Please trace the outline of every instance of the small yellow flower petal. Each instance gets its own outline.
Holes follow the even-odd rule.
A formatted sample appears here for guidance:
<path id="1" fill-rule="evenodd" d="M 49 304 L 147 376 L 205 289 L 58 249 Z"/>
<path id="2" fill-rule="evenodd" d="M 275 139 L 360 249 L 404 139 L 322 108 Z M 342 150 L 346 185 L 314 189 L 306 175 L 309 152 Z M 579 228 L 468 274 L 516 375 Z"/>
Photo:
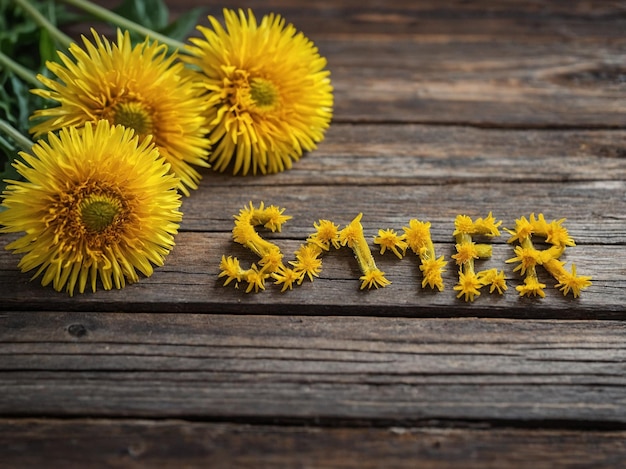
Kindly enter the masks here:
<path id="1" fill-rule="evenodd" d="M 361 282 L 362 281 L 360 289 L 362 290 L 366 288 L 370 289 L 373 287 L 378 288 L 387 286 L 392 283 L 387 279 L 386 280 L 384 272 L 377 269 L 374 269 L 367 272 L 367 273 L 360 277 Z"/>
<path id="2" fill-rule="evenodd" d="M 282 266 L 278 271 L 272 273 L 272 277 L 276 280 L 275 284 L 278 285 L 282 284 L 283 286 L 281 292 L 287 291 L 287 289 L 291 290 L 294 284 L 301 284 L 304 277 L 305 273 L 304 271 L 297 271 L 291 268 L 286 267 Z"/>
<path id="3" fill-rule="evenodd" d="M 305 275 L 309 277 L 310 281 L 313 281 L 313 276 L 318 277 L 322 267 L 322 260 L 318 257 L 321 252 L 319 247 L 313 244 L 307 244 L 305 245 L 301 245 L 296 254 L 296 261 L 290 261 L 289 263 L 293 266 L 296 273 Z"/>
<path id="4" fill-rule="evenodd" d="M 377 233 L 379 235 L 374 238 L 374 243 L 380 245 L 380 254 L 383 255 L 388 248 L 391 251 L 401 260 L 408 246 L 408 244 L 403 240 L 406 238 L 406 234 L 398 235 L 396 231 L 392 229 L 381 230 Z"/>
<path id="5" fill-rule="evenodd" d="M 453 289 L 460 292 L 457 294 L 457 298 L 461 298 L 461 296 L 464 296 L 465 301 L 474 301 L 475 297 L 480 295 L 479 287 L 481 287 L 481 283 L 474 272 L 467 272 L 459 271 L 459 282 Z"/>
<path id="6" fill-rule="evenodd" d="M 539 296 L 544 299 L 546 293 L 542 290 L 547 286 L 544 284 L 539 282 L 536 278 L 527 276 L 524 281 L 524 284 L 516 287 L 516 289 L 520 294 L 520 296 Z"/>

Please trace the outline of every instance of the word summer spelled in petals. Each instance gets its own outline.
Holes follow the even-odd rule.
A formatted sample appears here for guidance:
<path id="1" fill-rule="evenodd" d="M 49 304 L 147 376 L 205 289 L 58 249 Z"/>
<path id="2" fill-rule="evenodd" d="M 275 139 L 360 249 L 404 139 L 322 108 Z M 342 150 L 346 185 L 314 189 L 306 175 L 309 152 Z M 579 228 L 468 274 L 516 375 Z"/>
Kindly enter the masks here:
<path id="1" fill-rule="evenodd" d="M 387 287 L 391 282 L 376 265 L 369 245 L 364 235 L 361 212 L 343 228 L 329 220 L 320 220 L 313 224 L 315 230 L 296 251 L 294 260 L 283 262 L 283 254 L 277 245 L 262 238 L 255 228 L 261 226 L 273 232 L 279 232 L 290 216 L 284 214 L 285 209 L 272 205 L 266 206 L 262 201 L 257 208 L 252 202 L 234 217 L 233 240 L 254 252 L 259 258 L 258 265 L 254 263 L 248 268 L 243 268 L 237 258 L 222 255 L 219 277 L 225 277 L 224 285 L 234 284 L 237 289 L 240 283 L 247 282 L 246 292 L 265 290 L 267 280 L 273 281 L 283 292 L 303 283 L 305 279 L 312 281 L 319 276 L 322 269 L 322 255 L 332 249 L 351 248 L 362 274 L 360 290 Z M 567 246 L 575 246 L 574 242 L 563 225 L 563 219 L 547 222 L 542 214 L 531 214 L 528 220 L 524 216 L 515 221 L 515 229 L 505 229 L 511 236 L 507 243 L 520 243 L 514 249 L 515 257 L 508 259 L 506 263 L 519 263 L 513 271 L 525 276 L 524 283 L 516 288 L 521 296 L 544 296 L 545 285 L 538 280 L 536 266 L 543 266 L 557 281 L 556 287 L 566 296 L 570 291 L 576 299 L 583 290 L 591 285 L 591 276 L 577 276 L 575 264 L 569 273 L 560 258 Z M 450 256 L 458 267 L 458 283 L 454 287 L 457 298 L 472 302 L 481 294 L 481 288 L 489 285 L 489 293 L 503 294 L 508 289 L 504 271 L 496 269 L 476 270 L 475 261 L 492 257 L 491 244 L 475 242 L 480 237 L 489 239 L 500 236 L 501 221 L 496 221 L 491 212 L 485 217 L 474 220 L 466 215 L 458 215 L 455 220 L 454 240 L 456 253 Z M 373 240 L 380 248 L 380 255 L 390 252 L 400 259 L 404 258 L 409 250 L 418 256 L 422 275 L 421 287 L 441 291 L 445 290 L 442 275 L 447 262 L 442 255 L 437 258 L 430 232 L 431 223 L 411 218 L 401 234 L 390 228 L 379 230 Z M 544 237 L 550 248 L 542 251 L 535 248 L 531 239 L 533 235 Z"/>

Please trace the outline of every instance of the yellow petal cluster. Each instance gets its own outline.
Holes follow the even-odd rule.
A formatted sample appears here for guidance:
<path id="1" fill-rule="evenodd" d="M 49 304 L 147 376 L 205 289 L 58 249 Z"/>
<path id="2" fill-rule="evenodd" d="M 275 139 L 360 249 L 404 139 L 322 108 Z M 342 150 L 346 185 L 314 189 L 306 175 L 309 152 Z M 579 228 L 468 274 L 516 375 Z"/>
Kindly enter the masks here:
<path id="1" fill-rule="evenodd" d="M 541 265 L 559 282 L 555 285 L 566 295 L 571 291 L 575 298 L 580 296 L 581 291 L 591 285 L 591 276 L 577 276 L 576 265 L 572 263 L 572 269 L 569 273 L 564 267 L 564 263 L 558 260 L 568 246 L 575 246 L 575 242 L 570 236 L 567 230 L 563 225 L 564 219 L 546 221 L 544 215 L 540 213 L 536 218 L 533 213 L 528 218 L 521 216 L 515 223 L 515 229 L 507 230 L 511 235 L 507 243 L 520 243 L 515 248 L 515 257 L 508 259 L 507 263 L 518 263 L 514 270 L 525 276 L 523 285 L 516 287 L 521 296 L 536 296 L 545 297 L 544 289 L 546 284 L 539 282 L 536 266 Z M 543 237 L 551 247 L 542 251 L 536 249 L 532 241 L 532 235 Z"/>
<path id="2" fill-rule="evenodd" d="M 284 209 L 273 205 L 267 206 L 262 202 L 257 208 L 251 202 L 234 217 L 233 239 L 258 255 L 261 260 L 244 270 L 236 258 L 222 256 L 219 277 L 225 277 L 225 285 L 247 281 L 246 292 L 265 290 L 265 280 L 271 278 L 285 291 L 301 284 L 306 277 L 312 282 L 322 271 L 322 255 L 332 248 L 348 247 L 352 250 L 361 272 L 360 289 L 387 287 L 391 283 L 377 266 L 365 236 L 362 224 L 363 212 L 342 228 L 329 220 L 323 219 L 313 224 L 315 229 L 295 253 L 295 260 L 284 263 L 282 253 L 277 245 L 261 237 L 254 227 L 263 226 L 271 231 L 278 231 L 290 217 L 284 214 Z M 519 263 L 512 271 L 525 275 L 524 283 L 515 288 L 523 296 L 544 296 L 545 285 L 537 279 L 536 266 L 541 265 L 558 280 L 557 287 L 566 295 L 571 292 L 575 298 L 591 284 L 590 277 L 577 275 L 575 264 L 569 273 L 559 259 L 566 246 L 573 246 L 574 242 L 560 220 L 547 223 L 542 214 L 516 220 L 516 230 L 506 230 L 512 233 L 508 243 L 518 241 L 521 245 L 514 247 L 515 257 L 506 261 Z M 490 293 L 503 294 L 508 289 L 504 270 L 494 268 L 477 271 L 475 263 L 492 257 L 492 244 L 476 241 L 478 237 L 494 238 L 499 236 L 501 223 L 490 212 L 486 217 L 473 220 L 470 216 L 461 214 L 455 218 L 454 236 L 456 253 L 451 256 L 458 267 L 458 281 L 454 288 L 457 297 L 471 303 L 481 294 L 481 290 L 488 285 Z M 379 246 L 381 255 L 389 251 L 401 260 L 409 249 L 420 258 L 421 287 L 444 291 L 443 274 L 446 263 L 443 256 L 437 257 L 430 231 L 431 223 L 411 218 L 401 234 L 393 229 L 380 229 L 372 241 Z M 542 251 L 535 249 L 530 239 L 532 235 L 544 236 L 552 246 Z"/>
<path id="3" fill-rule="evenodd" d="M 180 60 L 177 52 L 168 54 L 167 46 L 148 39 L 137 45 L 132 45 L 129 33 L 117 30 L 117 42 L 112 43 L 92 30 L 93 42 L 83 36 L 83 48 L 74 42 L 69 48 L 69 55 L 59 52 L 62 63 L 48 62 L 47 66 L 54 78 L 39 75 L 38 79 L 46 88 L 33 90 L 34 94 L 58 103 L 58 105 L 35 111 L 33 117 L 38 123 L 30 130 L 38 137 L 68 126 L 81 126 L 88 122 L 107 120 L 112 125 L 123 125 L 134 130 L 141 140 L 150 135 L 160 154 L 170 165 L 171 171 L 180 180 L 179 190 L 189 196 L 189 189 L 197 189 L 200 175 L 194 166 L 206 167 L 209 148 L 208 125 L 205 114 L 208 104 L 203 97 L 204 89 Z"/>
<path id="4" fill-rule="evenodd" d="M 224 27 L 215 17 L 209 16 L 211 27 L 197 26 L 202 37 L 191 37 L 185 61 L 200 70 L 202 84 L 206 90 L 207 117 L 211 128 L 209 136 L 214 145 L 210 160 L 216 170 L 223 171 L 232 166 L 233 174 L 275 173 L 291 168 L 293 162 L 299 159 L 305 151 L 311 151 L 322 140 L 332 118 L 333 96 L 326 59 L 320 55 L 316 46 L 292 25 L 287 23 L 280 15 L 268 14 L 258 22 L 252 11 L 223 9 Z"/>
<path id="5" fill-rule="evenodd" d="M 492 238 L 500 235 L 499 227 L 503 221 L 496 221 L 491 212 L 486 217 L 473 220 L 468 215 L 458 215 L 455 220 L 455 230 L 453 234 L 456 240 L 456 254 L 451 256 L 459 267 L 459 281 L 453 290 L 458 291 L 457 298 L 464 297 L 465 301 L 473 301 L 480 293 L 480 289 L 486 285 L 490 285 L 490 293 L 497 291 L 501 295 L 507 288 L 504 272 L 496 269 L 491 269 L 475 272 L 475 260 L 491 258 L 492 252 L 491 244 L 476 244 L 473 240 L 473 236 L 486 236 Z"/>
<path id="6" fill-rule="evenodd" d="M 179 182 L 170 172 L 169 166 L 148 139 L 140 141 L 133 131 L 101 120 L 95 126 L 88 122 L 80 129 L 73 127 L 61 129 L 58 135 L 50 133 L 47 142 L 42 140 L 32 147 L 32 154 L 21 153 L 24 162 L 16 161 L 15 167 L 25 181 L 11 181 L 4 193 L 4 211 L 0 212 L 1 233 L 25 232 L 22 236 L 5 247 L 22 256 L 18 266 L 24 273 L 36 269 L 33 279 L 41 275 L 43 285 L 51 284 L 57 292 L 65 289 L 71 296 L 76 289 L 82 294 L 88 285 L 95 291 L 99 279 L 104 289 L 123 288 L 126 282 L 138 281 L 138 271 L 148 277 L 153 273 L 153 265 L 160 266 L 172 248 L 182 215 L 179 209 L 181 201 L 176 189 Z"/>
<path id="7" fill-rule="evenodd" d="M 282 286 L 281 291 L 291 290 L 294 285 L 301 285 L 306 277 L 311 281 L 320 274 L 322 267 L 321 255 L 332 247 L 338 249 L 344 245 L 352 249 L 362 272 L 361 281 L 361 289 L 367 289 L 387 286 L 391 283 L 385 278 L 384 273 L 377 268 L 363 233 L 363 228 L 360 222 L 362 214 L 358 215 L 353 221 L 340 230 L 339 226 L 328 220 L 320 220 L 314 224 L 315 232 L 309 235 L 306 243 L 301 245 L 295 253 L 295 260 L 284 263 L 282 254 L 278 246 L 262 238 L 254 227 L 263 226 L 271 231 L 280 231 L 282 224 L 292 217 L 283 214 L 285 210 L 273 205 L 267 206 L 262 201 L 257 208 L 251 203 L 242 209 L 235 217 L 235 223 L 232 232 L 234 241 L 245 246 L 260 257 L 259 265 L 253 264 L 247 269 L 242 268 L 238 259 L 231 256 L 222 256 L 219 277 L 225 277 L 224 286 L 233 282 L 236 288 L 245 280 L 248 284 L 245 292 L 265 290 L 265 280 L 273 277 L 276 285 Z"/>

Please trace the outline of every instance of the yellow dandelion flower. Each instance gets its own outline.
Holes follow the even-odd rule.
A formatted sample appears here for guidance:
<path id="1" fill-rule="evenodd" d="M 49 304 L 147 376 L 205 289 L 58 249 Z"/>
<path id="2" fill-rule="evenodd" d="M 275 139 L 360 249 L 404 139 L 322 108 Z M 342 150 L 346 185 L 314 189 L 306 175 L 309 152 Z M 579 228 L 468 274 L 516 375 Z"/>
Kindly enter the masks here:
<path id="1" fill-rule="evenodd" d="M 25 163 L 16 160 L 15 167 L 26 181 L 11 181 L 4 194 L 3 206 L 7 209 L 0 213 L 1 232 L 27 232 L 23 236 L 5 247 L 23 256 L 18 265 L 25 272 L 37 268 L 33 278 L 42 275 L 42 285 L 51 284 L 58 291 L 65 289 L 71 296 L 76 288 L 82 294 L 89 283 L 94 292 L 99 278 L 104 289 L 122 288 L 127 280 L 132 283 L 138 280 L 137 270 L 146 276 L 153 274 L 153 265 L 161 266 L 172 247 L 182 215 L 179 209 L 181 201 L 176 189 L 179 181 L 168 173 L 169 168 L 147 138 L 140 143 L 132 130 L 119 126 L 111 127 L 107 121 L 101 121 L 95 126 L 88 122 L 83 129 L 63 128 L 58 135 L 48 134 L 48 143 L 42 140 L 31 148 L 34 155 L 21 153 Z"/>
<path id="2" fill-rule="evenodd" d="M 374 243 L 380 245 L 380 255 L 384 254 L 387 249 L 391 251 L 401 260 L 408 246 L 408 244 L 403 240 L 406 238 L 406 234 L 398 235 L 396 231 L 392 229 L 382 230 L 382 228 L 374 239 Z"/>
<path id="3" fill-rule="evenodd" d="M 304 271 L 297 271 L 291 268 L 283 266 L 280 269 L 272 273 L 272 277 L 276 280 L 275 284 L 278 285 L 283 284 L 281 291 L 282 292 L 286 291 L 287 289 L 292 290 L 294 284 L 301 284 L 303 280 L 305 273 Z"/>
<path id="4" fill-rule="evenodd" d="M 438 259 L 432 258 L 423 260 L 419 268 L 423 272 L 422 288 L 425 288 L 427 284 L 432 289 L 436 288 L 440 291 L 443 291 L 444 287 L 442 276 L 442 272 L 447 262 L 444 260 L 444 256 L 440 256 Z"/>
<path id="5" fill-rule="evenodd" d="M 464 215 L 458 215 L 455 219 L 455 231 L 453 232 L 453 236 L 457 236 L 459 234 L 473 234 L 475 230 L 475 225 L 473 221 L 470 216 Z"/>
<path id="6" fill-rule="evenodd" d="M 389 280 L 384 277 L 385 273 L 377 269 L 370 270 L 359 278 L 362 282 L 360 289 L 362 290 L 366 288 L 370 289 L 373 287 L 378 288 L 387 286 L 391 284 Z"/>
<path id="7" fill-rule="evenodd" d="M 471 241 L 463 242 L 455 245 L 457 252 L 457 254 L 450 256 L 455 260 L 457 265 L 465 264 L 475 259 L 479 259 L 478 251 L 475 243 Z"/>
<path id="8" fill-rule="evenodd" d="M 190 39 L 188 62 L 200 69 L 207 92 L 208 116 L 211 125 L 210 138 L 215 145 L 210 160 L 217 171 L 223 171 L 233 162 L 233 173 L 276 173 L 287 169 L 307 151 L 312 151 L 323 138 L 332 116 L 333 95 L 325 58 L 321 57 L 314 44 L 279 15 L 269 14 L 258 23 L 251 10 L 247 12 L 223 9 L 225 29 L 215 17 L 209 17 L 212 28 L 197 26 L 203 37 Z"/>
<path id="9" fill-rule="evenodd" d="M 484 218 L 478 218 L 475 223 L 475 234 L 481 234 L 486 235 L 491 237 L 500 236 L 500 232 L 498 228 L 502 225 L 502 221 L 496 221 L 495 217 L 493 217 L 492 212 L 489 212 L 488 216 Z"/>
<path id="10" fill-rule="evenodd" d="M 32 90 L 35 95 L 58 102 L 59 106 L 35 111 L 32 118 L 44 120 L 31 129 L 36 137 L 70 125 L 81 126 L 87 122 L 96 122 L 102 119 L 109 121 L 113 125 L 122 125 L 132 128 L 141 138 L 152 134 L 153 141 L 162 157 L 171 165 L 171 171 L 180 179 L 179 190 L 189 196 L 188 188 L 196 189 L 201 176 L 192 165 L 207 167 L 209 141 L 205 136 L 208 130 L 204 111 L 207 105 L 202 95 L 204 91 L 196 82 L 175 53 L 168 56 L 167 46 L 148 40 L 133 47 L 128 32 L 117 31 L 117 43 L 112 44 L 104 37 L 100 37 L 92 30 L 94 43 L 83 37 L 84 50 L 77 44 L 72 44 L 69 49 L 71 57 L 59 52 L 63 64 L 48 62 L 47 67 L 57 79 L 39 75 L 38 79 L 48 88 Z"/>
<path id="11" fill-rule="evenodd" d="M 422 222 L 416 219 L 410 219 L 408 227 L 402 227 L 405 233 L 408 246 L 413 252 L 419 255 L 423 248 L 428 248 L 432 244 L 430 232 L 431 222 Z"/>
<path id="12" fill-rule="evenodd" d="M 505 261 L 506 263 L 510 263 L 519 262 L 519 265 L 513 269 L 514 272 L 519 271 L 521 275 L 524 275 L 529 269 L 533 268 L 538 264 L 541 259 L 541 252 L 537 250 L 533 247 L 516 246 L 514 250 L 516 256 Z"/>
<path id="13" fill-rule="evenodd" d="M 339 242 L 340 242 L 342 246 L 346 246 L 352 248 L 356 245 L 362 244 L 361 239 L 364 239 L 363 232 L 363 228 L 360 222 L 363 214 L 360 212 L 354 220 L 338 233 Z M 367 247 L 367 251 L 369 251 L 369 247 Z M 364 244 L 367 246 L 367 243 Z"/>
<path id="14" fill-rule="evenodd" d="M 482 285 L 476 274 L 472 271 L 464 272 L 459 270 L 459 281 L 457 285 L 453 287 L 454 290 L 459 291 L 457 298 L 464 296 L 465 301 L 474 301 L 475 297 L 480 295 L 479 289 Z"/>
<path id="15" fill-rule="evenodd" d="M 492 293 L 497 290 L 499 294 L 503 294 L 508 288 L 506 284 L 506 279 L 504 271 L 498 271 L 496 268 L 482 271 L 477 274 L 478 279 L 481 285 L 490 285 L 490 289 L 489 292 Z"/>
<path id="16" fill-rule="evenodd" d="M 259 261 L 259 264 L 264 272 L 274 272 L 279 269 L 282 265 L 282 261 L 283 255 L 278 247 L 275 247 L 264 254 Z"/>
<path id="17" fill-rule="evenodd" d="M 318 257 L 321 252 L 319 247 L 314 244 L 301 245 L 296 252 L 296 261 L 290 261 L 289 263 L 293 266 L 296 273 L 302 273 L 308 276 L 311 282 L 313 280 L 313 276 L 319 277 L 319 273 L 322 268 L 322 260 Z"/>
<path id="18" fill-rule="evenodd" d="M 515 221 L 515 225 L 516 225 L 514 230 L 506 230 L 512 235 L 507 241 L 508 243 L 512 243 L 516 241 L 522 242 L 523 240 L 528 238 L 534 233 L 535 229 L 532 222 L 530 222 L 523 216 Z M 534 215 L 531 215 L 531 220 L 534 220 Z"/>
<path id="19" fill-rule="evenodd" d="M 568 231 L 562 224 L 566 219 L 562 219 L 560 220 L 555 220 L 548 224 L 547 225 L 545 234 L 546 236 L 546 242 L 547 242 L 556 246 L 568 246 L 572 247 L 575 246 L 575 242 L 569 235 Z"/>
<path id="20" fill-rule="evenodd" d="M 237 220 L 233 228 L 232 232 L 234 241 L 245 246 L 252 244 L 259 236 L 255 229 L 251 224 Z"/>
<path id="21" fill-rule="evenodd" d="M 238 288 L 238 285 L 241 281 L 245 272 L 241 267 L 238 259 L 231 256 L 222 256 L 220 264 L 220 269 L 221 271 L 217 278 L 226 277 L 224 284 L 226 287 L 231 281 L 235 281 L 235 288 Z"/>
<path id="22" fill-rule="evenodd" d="M 524 284 L 516 287 L 516 289 L 520 294 L 520 296 L 538 296 L 545 299 L 545 292 L 542 290 L 547 286 L 544 284 L 539 282 L 535 276 L 527 276 L 524 280 Z"/>
<path id="23" fill-rule="evenodd" d="M 269 277 L 269 274 L 259 271 L 256 265 L 252 264 L 251 268 L 245 271 L 244 277 L 248 283 L 248 286 L 245 293 L 250 293 L 253 289 L 256 294 L 261 290 L 265 290 L 265 279 Z"/>
<path id="24" fill-rule="evenodd" d="M 319 222 L 314 224 L 316 232 L 307 238 L 307 242 L 315 244 L 325 251 L 329 251 L 331 244 L 337 249 L 340 247 L 339 232 L 339 226 L 328 220 L 319 220 Z"/>
<path id="25" fill-rule="evenodd" d="M 273 232 L 280 232 L 283 224 L 293 217 L 283 214 L 285 210 L 284 208 L 280 208 L 274 205 L 271 205 L 266 208 L 262 210 L 262 215 L 260 215 L 260 223 L 266 228 Z M 261 202 L 261 206 L 263 205 Z"/>
<path id="26" fill-rule="evenodd" d="M 567 295 L 571 289 L 574 298 L 580 297 L 580 292 L 591 285 L 591 276 L 576 276 L 576 268 L 575 264 L 572 264 L 572 270 L 571 274 L 567 273 L 568 274 L 559 279 L 559 283 L 555 286 L 560 288 L 564 295 Z"/>

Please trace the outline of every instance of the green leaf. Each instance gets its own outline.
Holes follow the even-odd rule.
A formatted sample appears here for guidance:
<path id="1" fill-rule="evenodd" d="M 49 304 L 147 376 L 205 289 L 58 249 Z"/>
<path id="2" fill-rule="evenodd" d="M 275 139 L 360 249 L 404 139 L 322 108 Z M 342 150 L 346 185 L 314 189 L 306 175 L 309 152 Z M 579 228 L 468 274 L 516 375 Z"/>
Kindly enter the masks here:
<path id="1" fill-rule="evenodd" d="M 121 5 L 112 11 L 123 16 L 130 20 L 140 24 L 150 29 L 157 31 L 167 26 L 169 12 L 167 7 L 163 0 L 125 0 Z"/>
<path id="2" fill-rule="evenodd" d="M 6 179 L 15 180 L 21 179 L 21 177 L 15 168 L 11 164 L 14 159 L 17 155 L 17 147 L 0 135 L 0 161 L 5 161 L 0 167 L 0 193 L 4 191 L 7 184 L 4 180 Z M 2 210 L 1 205 L 0 210 Z"/>
<path id="3" fill-rule="evenodd" d="M 192 30 L 197 26 L 199 19 L 203 14 L 204 10 L 203 8 L 195 8 L 190 10 L 189 10 L 179 16 L 176 20 L 172 22 L 166 27 L 159 32 L 167 36 L 180 41 L 184 41 L 189 35 Z"/>

